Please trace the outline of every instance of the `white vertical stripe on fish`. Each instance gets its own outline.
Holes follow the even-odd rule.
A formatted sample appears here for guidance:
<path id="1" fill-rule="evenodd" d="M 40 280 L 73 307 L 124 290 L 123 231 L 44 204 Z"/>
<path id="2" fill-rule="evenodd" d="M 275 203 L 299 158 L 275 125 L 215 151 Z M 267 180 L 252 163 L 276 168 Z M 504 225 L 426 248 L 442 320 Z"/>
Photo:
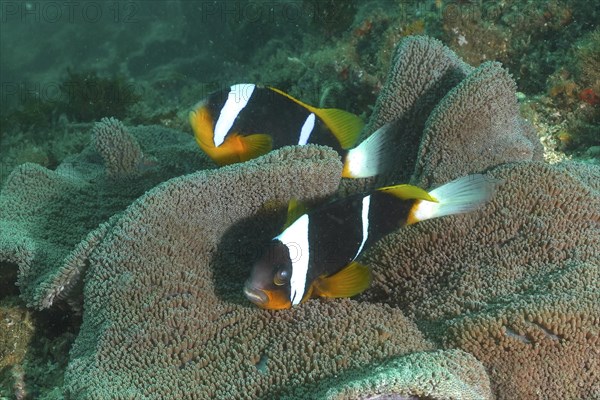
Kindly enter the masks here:
<path id="1" fill-rule="evenodd" d="M 369 223 L 369 219 L 370 199 L 370 195 L 363 198 L 362 205 L 362 211 L 361 215 L 362 223 L 362 240 L 358 250 L 353 259 L 359 256 L 368 238 Z"/>
<path id="2" fill-rule="evenodd" d="M 304 123 L 301 129 L 300 137 L 298 143 L 298 145 L 306 145 L 314 128 L 315 124 L 315 114 L 311 113 L 307 118 Z"/>
<path id="3" fill-rule="evenodd" d="M 280 241 L 287 246 L 290 253 L 290 257 L 292 264 L 292 274 L 290 279 L 291 291 L 290 298 L 292 305 L 296 305 L 300 303 L 304 294 L 309 263 L 309 259 L 310 253 L 308 236 L 309 218 L 307 214 L 304 214 L 278 236 L 274 238 Z"/>
<path id="4" fill-rule="evenodd" d="M 224 141 L 227 134 L 231 128 L 240 112 L 247 104 L 255 88 L 255 84 L 237 84 L 232 86 L 231 87 L 227 99 L 220 112 L 220 114 L 215 126 L 214 135 L 213 139 L 215 146 L 220 146 Z"/>

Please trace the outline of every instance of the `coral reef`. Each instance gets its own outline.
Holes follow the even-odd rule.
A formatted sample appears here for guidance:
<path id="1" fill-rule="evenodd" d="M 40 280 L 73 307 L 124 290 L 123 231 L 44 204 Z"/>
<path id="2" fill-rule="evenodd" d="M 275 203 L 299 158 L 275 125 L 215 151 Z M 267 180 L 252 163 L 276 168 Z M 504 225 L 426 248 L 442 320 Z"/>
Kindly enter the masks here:
<path id="1" fill-rule="evenodd" d="M 501 3 L 453 2 L 444 2 L 442 13 L 442 31 L 439 37 L 470 64 L 477 65 L 488 60 L 499 60 L 514 73 L 521 90 L 533 93 L 544 91 L 546 77 L 562 66 L 569 63 L 569 57 L 575 42 L 582 34 L 596 26 L 600 13 L 599 9 L 579 0 L 560 2 L 521 2 L 510 0 Z"/>
<path id="2" fill-rule="evenodd" d="M 99 154 L 103 157 L 106 168 L 111 177 L 127 176 L 138 172 L 143 159 L 143 155 L 138 142 L 126 129 L 124 125 L 116 118 L 103 118 L 100 122 L 94 126 L 92 134 L 95 146 Z"/>
<path id="3" fill-rule="evenodd" d="M 486 63 L 475 69 L 467 65 L 438 40 L 425 37 L 408 37 L 402 41 L 396 49 L 386 83 L 380 94 L 365 132 L 370 133 L 386 123 L 396 121 L 398 160 L 391 172 L 384 180 L 383 184 L 411 181 L 424 187 L 434 186 L 472 172 L 479 172 L 504 162 L 538 160 L 542 158 L 542 150 L 532 128 L 520 115 L 515 93 L 516 86 L 509 74 L 497 63 Z"/>
<path id="4" fill-rule="evenodd" d="M 30 163 L 21 165 L 12 172 L 0 193 L 0 230 L 4 233 L 0 237 L 0 259 L 19 265 L 19 284 L 22 296 L 29 306 L 41 309 L 49 307 L 58 296 L 77 285 L 84 259 L 102 237 L 107 226 L 103 224 L 151 187 L 173 176 L 210 166 L 211 162 L 199 152 L 192 138 L 181 133 L 158 127 L 133 128 L 130 135 L 116 120 L 100 122 L 94 130 L 97 135 L 96 145 L 108 160 L 106 166 L 93 146 L 89 146 L 81 154 L 66 160 L 54 171 Z M 113 174 L 134 168 L 139 176 L 134 180 L 119 179 Z M 139 147 L 148 155 L 147 163 L 138 163 L 141 153 Z"/>
<path id="5" fill-rule="evenodd" d="M 367 255 L 365 262 L 374 267 L 374 284 L 362 300 L 385 303 L 400 308 L 427 333 L 427 337 L 446 347 L 458 347 L 475 355 L 488 369 L 493 390 L 499 398 L 528 398 L 540 393 L 549 398 L 588 398 L 597 392 L 600 379 L 600 365 L 598 355 L 600 300 L 598 288 L 600 259 L 600 168 L 581 164 L 547 165 L 540 163 L 517 163 L 498 167 L 488 172 L 492 177 L 505 181 L 492 201 L 481 212 L 446 220 L 435 220 L 397 231 L 384 239 Z"/>
<path id="6" fill-rule="evenodd" d="M 303 7 L 312 14 L 311 27 L 315 29 L 322 30 L 325 35 L 330 36 L 338 35 L 349 28 L 356 14 L 358 6 L 356 0 L 345 0 L 347 1 L 333 0 L 318 1 L 312 0 L 302 0 Z"/>
<path id="7" fill-rule="evenodd" d="M 568 156 L 599 160 L 596 149 L 588 152 L 590 146 L 597 146 L 598 106 L 578 112 L 572 107 L 589 104 L 579 98 L 591 90 L 598 96 L 594 53 L 599 9 L 582 0 L 553 1 L 546 4 L 509 0 L 498 4 L 470 1 L 396 2 L 391 6 L 388 0 L 374 0 L 366 2 L 314 1 L 275 1 L 271 3 L 253 0 L 201 3 L 175 0 L 167 4 L 107 3 L 98 23 L 82 32 L 79 23 L 61 21 L 33 25 L 17 23 L 19 14 L 41 19 L 43 3 L 27 12 L 28 3 L 10 3 L 0 37 L 13 38 L 25 45 L 16 46 L 9 40 L 0 41 L 3 64 L 3 106 L 0 110 L 0 181 L 4 181 L 10 170 L 24 162 L 36 162 L 53 169 L 67 156 L 79 152 L 89 140 L 89 130 L 74 126 L 73 120 L 96 120 L 108 116 L 118 117 L 128 124 L 158 124 L 178 130 L 187 130 L 187 109 L 209 93 L 208 87 L 216 89 L 238 82 L 253 81 L 274 85 L 309 103 L 341 108 L 367 117 L 382 85 L 396 42 L 409 34 L 426 34 L 440 39 L 473 66 L 489 60 L 501 61 L 514 77 L 528 102 L 543 109 L 535 128 L 550 139 L 544 143 L 548 149 L 560 153 L 555 159 Z M 554 97 L 543 93 L 557 93 L 572 104 L 568 107 Z M 88 2 L 74 6 L 76 15 Z M 570 76 L 555 80 L 566 69 Z M 75 15 L 63 8 L 62 17 Z"/>
<path id="8" fill-rule="evenodd" d="M 380 93 L 368 124 L 365 129 L 369 134 L 386 123 L 398 120 L 406 120 L 414 124 L 417 131 L 412 137 L 403 136 L 403 140 L 407 143 L 420 136 L 427 117 L 438 102 L 455 86 L 474 70 L 465 63 L 453 52 L 436 39 L 420 36 L 403 39 L 395 49 L 385 84 Z"/>
<path id="9" fill-rule="evenodd" d="M 598 66 L 600 63 L 600 28 L 596 28 L 595 30 L 586 35 L 576 43 L 575 59 L 576 63 L 575 68 L 578 75 L 578 79 L 583 87 L 588 87 L 597 97 L 600 92 L 600 73 L 598 70 Z"/>
<path id="10" fill-rule="evenodd" d="M 575 42 L 570 53 L 569 62 L 557 70 L 548 77 L 546 94 L 537 102 L 531 102 L 527 105 L 532 111 L 533 119 L 537 119 L 546 125 L 544 129 L 548 146 L 560 152 L 586 160 L 599 163 L 600 158 L 594 148 L 600 145 L 600 87 L 600 74 L 596 66 L 600 61 L 600 29 L 596 29 Z"/>
<path id="11" fill-rule="evenodd" d="M 521 118 L 515 95 L 516 85 L 507 72 L 497 63 L 490 63 L 483 64 L 472 72 L 440 101 L 427 120 L 417 157 L 415 169 L 411 180 L 424 187 L 436 186 L 474 171 L 480 171 L 506 162 L 540 160 L 542 156 L 541 147 L 530 124 Z"/>
<path id="12" fill-rule="evenodd" d="M 250 306 L 243 300 L 242 285 L 249 272 L 250 251 L 273 236 L 276 225 L 265 216 L 248 226 L 248 219 L 264 212 L 265 203 L 282 206 L 291 198 L 308 200 L 328 195 L 337 190 L 341 167 L 337 154 L 329 148 L 311 146 L 283 148 L 253 161 L 207 173 L 203 171 L 168 181 L 149 192 L 127 209 L 91 257 L 85 285 L 86 317 L 71 355 L 72 359 L 65 379 L 67 391 L 71 396 L 112 397 L 130 394 L 144 397 L 257 398 L 271 398 L 295 385 L 334 375 L 348 368 L 356 368 L 393 355 L 431 349 L 429 344 L 399 310 L 349 300 L 326 303 L 315 302 L 287 313 L 273 313 Z M 141 377 L 137 369 L 145 371 Z"/>
<path id="13" fill-rule="evenodd" d="M 103 77 L 92 71 L 76 72 L 68 69 L 65 76 L 60 83 L 53 83 L 51 88 L 45 88 L 42 94 L 22 96 L 20 103 L 13 107 L 0 110 L 0 122 L 4 128 L 14 133 L 21 131 L 34 131 L 38 134 L 42 131 L 49 129 L 58 124 L 61 118 L 79 122 L 92 122 L 107 116 L 113 116 L 122 120 L 128 115 L 129 109 L 141 99 L 141 95 L 136 92 L 137 87 L 127 81 L 121 76 Z"/>
<path id="14" fill-rule="evenodd" d="M 64 374 L 69 358 L 68 354 L 78 330 L 80 319 L 67 317 L 59 308 L 38 312 L 28 309 L 16 295 L 10 295 L 4 291 L 0 291 L 0 399 L 57 399 L 63 399 L 61 388 Z M 0 265 L 0 269 L 12 270 L 4 265 Z M 8 282 L 14 283 L 14 279 Z"/>
<path id="15" fill-rule="evenodd" d="M 313 398 L 333 400 L 349 400 L 353 399 L 376 400 L 449 399 L 493 399 L 485 367 L 473 356 L 460 350 L 439 350 L 431 352 L 419 352 L 385 361 L 371 368 L 365 368 L 352 373 L 346 373 L 343 379 L 337 378 L 325 380 L 318 383 L 318 389 L 307 392 L 296 391 L 290 398 Z"/>
<path id="16" fill-rule="evenodd" d="M 71 351 L 63 391 L 70 398 L 142 397 L 233 398 L 435 398 L 589 398 L 597 395 L 600 379 L 599 348 L 600 167 L 573 163 L 549 166 L 538 161 L 542 155 L 529 126 L 519 117 L 513 80 L 497 63 L 486 63 L 472 69 L 436 40 L 411 36 L 398 46 L 387 81 L 364 135 L 389 121 L 397 121 L 399 167 L 382 179 L 434 185 L 455 176 L 480 170 L 503 182 L 495 198 L 481 212 L 429 221 L 396 231 L 374 246 L 362 261 L 374 268 L 373 288 L 354 299 L 314 300 L 282 313 L 255 308 L 243 299 L 242 288 L 259 245 L 273 236 L 284 219 L 285 203 L 292 198 L 313 201 L 339 193 L 341 163 L 333 150 L 316 146 L 284 148 L 252 161 L 215 170 L 192 172 L 210 165 L 186 135 L 155 127 L 140 127 L 127 131 L 114 120 L 104 120 L 94 131 L 101 136 L 105 130 L 115 130 L 64 163 L 54 172 L 29 163 L 14 171 L 0 194 L 0 229 L 0 260 L 19 264 L 22 295 L 32 307 L 48 307 L 57 297 L 81 307 L 75 288 L 83 284 L 83 323 Z"/>
<path id="17" fill-rule="evenodd" d="M 600 146 L 600 74 L 597 67 L 600 62 L 600 27 L 586 35 L 575 44 L 575 54 L 568 69 L 562 69 L 550 77 L 549 95 L 555 105 L 561 109 L 560 120 L 556 124 L 561 128 L 556 136 L 560 143 L 559 148 L 564 151 L 577 154 L 585 153 L 591 146 Z M 600 156 L 595 158 L 600 161 Z"/>

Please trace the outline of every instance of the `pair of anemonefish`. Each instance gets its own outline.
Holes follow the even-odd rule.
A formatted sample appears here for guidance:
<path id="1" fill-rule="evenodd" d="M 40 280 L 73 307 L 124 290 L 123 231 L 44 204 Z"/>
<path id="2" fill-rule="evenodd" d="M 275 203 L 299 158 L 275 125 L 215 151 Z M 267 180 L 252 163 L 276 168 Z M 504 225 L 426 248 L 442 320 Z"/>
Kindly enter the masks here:
<path id="1" fill-rule="evenodd" d="M 276 236 L 253 267 L 250 279 L 245 283 L 244 292 L 249 300 L 260 307 L 268 309 L 286 309 L 303 302 L 312 297 L 351 297 L 365 290 L 371 283 L 371 270 L 356 260 L 376 241 L 400 227 L 428 219 L 475 210 L 484 204 L 491 196 L 498 182 L 486 178 L 482 175 L 471 175 L 448 183 L 429 192 L 411 185 L 400 185 L 381 188 L 369 193 L 352 196 L 335 201 L 313 211 L 299 215 L 298 208 L 291 207 L 288 222 L 282 232 Z M 223 165 L 246 161 L 287 145 L 303 145 L 312 143 L 330 146 L 340 154 L 344 162 L 343 177 L 358 178 L 374 176 L 385 170 L 393 152 L 390 140 L 392 131 L 389 124 L 382 127 L 357 146 L 357 141 L 363 125 L 359 117 L 339 109 L 320 109 L 304 103 L 275 88 L 258 86 L 253 84 L 236 84 L 226 89 L 215 92 L 199 103 L 189 115 L 198 145 L 217 163 Z"/>
<path id="2" fill-rule="evenodd" d="M 371 270 L 357 260 L 371 245 L 387 234 L 403 226 L 438 217 L 468 212 L 477 209 L 489 200 L 499 182 L 480 175 L 470 175 L 452 181 L 429 192 L 411 185 L 400 185 L 381 188 L 369 193 L 350 196 L 330 203 L 311 212 L 302 214 L 273 239 L 253 267 L 251 275 L 244 287 L 244 293 L 251 302 L 264 309 L 287 309 L 314 297 L 351 297 L 367 289 L 371 282 Z"/>
<path id="3" fill-rule="evenodd" d="M 342 110 L 317 108 L 304 103 L 273 87 L 263 87 L 253 84 L 235 84 L 228 88 L 214 92 L 195 106 L 189 117 L 197 142 L 201 149 L 219 165 L 226 165 L 249 160 L 265 154 L 274 149 L 289 145 L 319 144 L 329 146 L 339 153 L 344 162 L 343 177 L 352 178 L 361 178 L 374 176 L 385 169 L 385 164 L 391 160 L 390 131 L 389 126 L 385 125 L 357 146 L 357 142 L 364 123 L 358 116 Z"/>

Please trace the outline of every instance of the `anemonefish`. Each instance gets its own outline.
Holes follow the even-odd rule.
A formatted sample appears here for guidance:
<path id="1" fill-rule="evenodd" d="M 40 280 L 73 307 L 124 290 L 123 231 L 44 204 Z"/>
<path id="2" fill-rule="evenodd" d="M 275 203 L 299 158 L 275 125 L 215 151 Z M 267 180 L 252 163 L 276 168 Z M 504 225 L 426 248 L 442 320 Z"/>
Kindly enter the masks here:
<path id="1" fill-rule="evenodd" d="M 317 108 L 304 103 L 278 89 L 251 84 L 235 84 L 228 88 L 214 92 L 195 106 L 188 116 L 198 144 L 205 153 L 219 165 L 226 165 L 249 160 L 265 154 L 274 149 L 289 145 L 303 145 L 311 143 L 329 146 L 336 150 L 344 161 L 343 177 L 360 178 L 374 176 L 385 169 L 384 165 L 389 159 L 390 152 L 388 126 L 382 127 L 356 147 L 356 143 L 363 127 L 363 122 L 358 116 L 342 110 Z"/>
<path id="2" fill-rule="evenodd" d="M 251 275 L 244 287 L 244 293 L 251 302 L 264 309 L 287 309 L 316 296 L 337 298 L 354 296 L 368 288 L 371 282 L 371 270 L 357 260 L 371 245 L 387 234 L 403 226 L 438 217 L 469 212 L 483 206 L 491 197 L 500 182 L 481 175 L 470 175 L 455 180 L 428 192 L 418 187 L 409 185 L 399 185 L 380 188 L 369 193 L 354 195 L 330 203 L 313 211 L 291 218 L 287 227 L 271 241 L 253 267 Z"/>

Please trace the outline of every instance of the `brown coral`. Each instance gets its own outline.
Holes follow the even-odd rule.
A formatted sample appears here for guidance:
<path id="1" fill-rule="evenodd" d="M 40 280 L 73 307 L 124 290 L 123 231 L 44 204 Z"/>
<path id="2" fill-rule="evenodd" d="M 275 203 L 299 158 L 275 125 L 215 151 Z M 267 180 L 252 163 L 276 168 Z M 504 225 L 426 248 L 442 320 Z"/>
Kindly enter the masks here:
<path id="1" fill-rule="evenodd" d="M 64 269 L 48 268 L 35 246 L 53 250 L 46 205 L 67 203 L 88 175 L 75 168 L 74 181 L 64 181 L 63 171 L 78 164 L 72 161 L 58 171 L 66 196 L 53 185 L 36 193 L 31 182 L 54 182 L 53 172 L 28 166 L 14 174 L 0 200 L 18 211 L 0 214 L 0 225 L 18 234 L 0 236 L 0 257 L 19 263 L 27 272 L 22 280 L 25 298 L 44 288 L 34 304 L 57 295 L 57 288 L 87 267 L 84 322 L 72 352 L 65 384 L 66 395 L 76 398 L 273 398 L 285 396 L 312 398 L 321 394 L 368 398 L 374 395 L 523 398 L 532 396 L 590 398 L 598 394 L 598 274 L 600 239 L 600 172 L 597 167 L 572 164 L 550 166 L 530 161 L 491 168 L 504 161 L 536 159 L 536 144 L 517 113 L 512 80 L 497 64 L 488 63 L 472 71 L 438 42 L 413 37 L 399 46 L 388 84 L 368 128 L 372 130 L 384 122 L 397 119 L 404 154 L 398 168 L 387 178 L 404 181 L 414 172 L 414 181 L 433 183 L 477 168 L 505 181 L 494 200 L 481 212 L 429 221 L 397 231 L 380 242 L 363 261 L 374 267 L 374 287 L 356 300 L 314 300 L 288 311 L 275 312 L 256 309 L 244 300 L 241 289 L 258 246 L 274 235 L 288 198 L 313 199 L 334 193 L 338 184 L 341 165 L 334 151 L 314 146 L 283 149 L 248 163 L 177 177 L 153 189 L 107 222 L 83 229 L 97 229 L 81 242 L 82 235 L 60 247 L 59 260 L 65 263 L 66 251 L 75 248 Z M 143 150 L 147 142 L 168 143 L 164 131 L 149 128 L 134 134 Z M 497 146 L 500 154 L 486 157 L 463 146 L 478 139 L 477 146 Z M 185 151 L 156 168 L 171 173 L 189 158 Z M 368 372 L 382 370 L 396 381 L 383 381 Z M 107 177 L 96 166 L 88 182 Z M 40 208 L 19 200 L 40 197 Z M 402 371 L 418 371 L 403 381 Z M 480 364 L 488 370 L 490 384 Z M 61 220 L 70 217 L 54 212 Z M 458 393 L 457 385 L 468 384 Z"/>
<path id="2" fill-rule="evenodd" d="M 530 284 L 529 289 L 495 299 L 495 310 L 482 310 L 446 322 L 447 335 L 445 346 L 458 347 L 473 354 L 487 366 L 499 398 L 594 398 L 600 394 L 600 297 L 598 293 L 598 283 L 600 279 L 599 258 L 586 262 L 566 263 L 560 271 L 539 274 L 537 282 Z"/>
<path id="3" fill-rule="evenodd" d="M 120 120 L 114 118 L 103 118 L 93 126 L 92 133 L 96 149 L 102 156 L 109 174 L 114 177 L 127 176 L 137 173 L 143 158 L 142 151 L 138 142 L 127 130 Z"/>
<path id="4" fill-rule="evenodd" d="M 416 158 L 418 148 L 427 118 L 434 108 L 446 94 L 472 71 L 472 67 L 466 64 L 438 40 L 422 36 L 405 37 L 396 48 L 386 82 L 379 95 L 372 115 L 364 130 L 368 135 L 385 124 L 396 121 L 395 127 L 398 131 L 397 161 L 391 174 L 397 181 L 406 182 L 410 178 Z"/>
<path id="5" fill-rule="evenodd" d="M 284 205 L 289 198 L 311 199 L 332 193 L 340 182 L 341 164 L 334 150 L 310 146 L 300 148 L 285 148 L 253 161 L 212 172 L 200 172 L 172 180 L 147 193 L 127 210 L 91 257 L 85 288 L 86 316 L 74 349 L 66 380 L 69 393 L 76 397 L 116 397 L 128 395 L 159 398 L 272 398 L 289 386 L 310 382 L 393 355 L 431 348 L 418 331 L 397 309 L 350 301 L 314 302 L 284 314 L 256 309 L 243 299 L 242 285 L 249 272 L 247 245 L 257 245 L 273 235 L 273 220 L 269 225 L 264 203 Z M 243 232 L 246 242 L 239 244 L 239 232 Z"/>
<path id="6" fill-rule="evenodd" d="M 460 82 L 474 69 L 465 63 L 453 52 L 439 41 L 430 37 L 418 36 L 412 36 L 405 39 L 396 47 L 386 82 L 379 95 L 372 116 L 365 130 L 370 133 L 389 122 L 395 121 L 408 115 L 410 120 L 421 115 L 420 122 L 424 123 L 426 117 L 437 102 L 442 99 L 449 90 Z"/>
<path id="7" fill-rule="evenodd" d="M 105 174 L 106 170 L 93 146 L 89 146 L 79 155 L 67 159 L 54 171 L 35 164 L 27 163 L 16 168 L 7 179 L 0 193 L 0 259 L 20 266 L 18 282 L 23 298 L 29 306 L 41 309 L 51 306 L 57 297 L 62 298 L 77 284 L 87 256 L 99 241 L 106 229 L 100 225 L 107 222 L 111 216 L 126 208 L 130 203 L 150 188 L 166 179 L 210 165 L 209 161 L 198 151 L 193 139 L 179 132 L 157 127 L 133 128 L 129 134 L 123 129 L 123 135 L 137 144 L 129 144 L 136 150 L 138 141 L 146 153 L 155 159 L 154 164 L 145 166 L 133 180 L 116 180 Z M 122 154 L 120 148 L 101 146 L 108 151 L 116 151 L 108 159 L 115 160 L 116 155 Z M 133 165 L 134 156 L 130 161 L 114 161 L 119 165 Z M 111 125 L 123 128 L 121 124 L 112 119 Z M 129 149 L 128 153 L 141 155 L 137 151 Z"/>
<path id="8" fill-rule="evenodd" d="M 483 171 L 490 167 L 513 161 L 541 160 L 542 154 L 539 142 L 531 125 L 520 117 L 516 96 L 516 85 L 507 71 L 503 69 L 499 63 L 487 62 L 476 69 L 454 88 L 440 101 L 427 120 L 420 146 L 412 181 L 423 187 L 430 187 L 439 185 L 474 171 Z"/>
<path id="9" fill-rule="evenodd" d="M 380 301 L 402 309 L 421 326 L 427 326 L 428 337 L 445 346 L 458 347 L 475 355 L 488 368 L 494 391 L 501 398 L 529 398 L 535 392 L 546 398 L 588 398 L 596 393 L 600 372 L 597 354 L 600 307 L 598 268 L 600 263 L 600 197 L 598 190 L 600 167 L 573 164 L 550 166 L 539 163 L 520 163 L 498 167 L 490 172 L 493 177 L 505 180 L 494 199 L 479 213 L 431 221 L 400 230 L 384 239 L 365 261 L 374 267 L 375 282 L 370 292 L 364 295 L 365 300 Z"/>
<path id="10" fill-rule="evenodd" d="M 515 94 L 516 86 L 510 75 L 497 63 L 485 63 L 475 69 L 467 65 L 438 40 L 425 37 L 409 37 L 401 42 L 396 49 L 386 83 L 379 96 L 372 116 L 364 132 L 370 133 L 386 123 L 394 121 L 394 126 L 397 131 L 397 161 L 392 169 L 380 182 L 384 184 L 410 181 L 424 187 L 437 185 L 472 172 L 480 172 L 504 162 L 542 160 L 542 149 L 531 126 L 521 118 Z"/>
<path id="11" fill-rule="evenodd" d="M 343 379 L 338 378 L 325 380 L 318 383 L 318 389 L 308 392 L 294 392 L 295 398 L 314 398 L 332 400 L 382 400 L 453 399 L 475 399 L 480 400 L 493 398 L 486 370 L 480 362 L 472 355 L 460 350 L 453 349 L 428 352 L 420 352 L 387 360 L 372 368 L 365 368 L 345 375 Z"/>

